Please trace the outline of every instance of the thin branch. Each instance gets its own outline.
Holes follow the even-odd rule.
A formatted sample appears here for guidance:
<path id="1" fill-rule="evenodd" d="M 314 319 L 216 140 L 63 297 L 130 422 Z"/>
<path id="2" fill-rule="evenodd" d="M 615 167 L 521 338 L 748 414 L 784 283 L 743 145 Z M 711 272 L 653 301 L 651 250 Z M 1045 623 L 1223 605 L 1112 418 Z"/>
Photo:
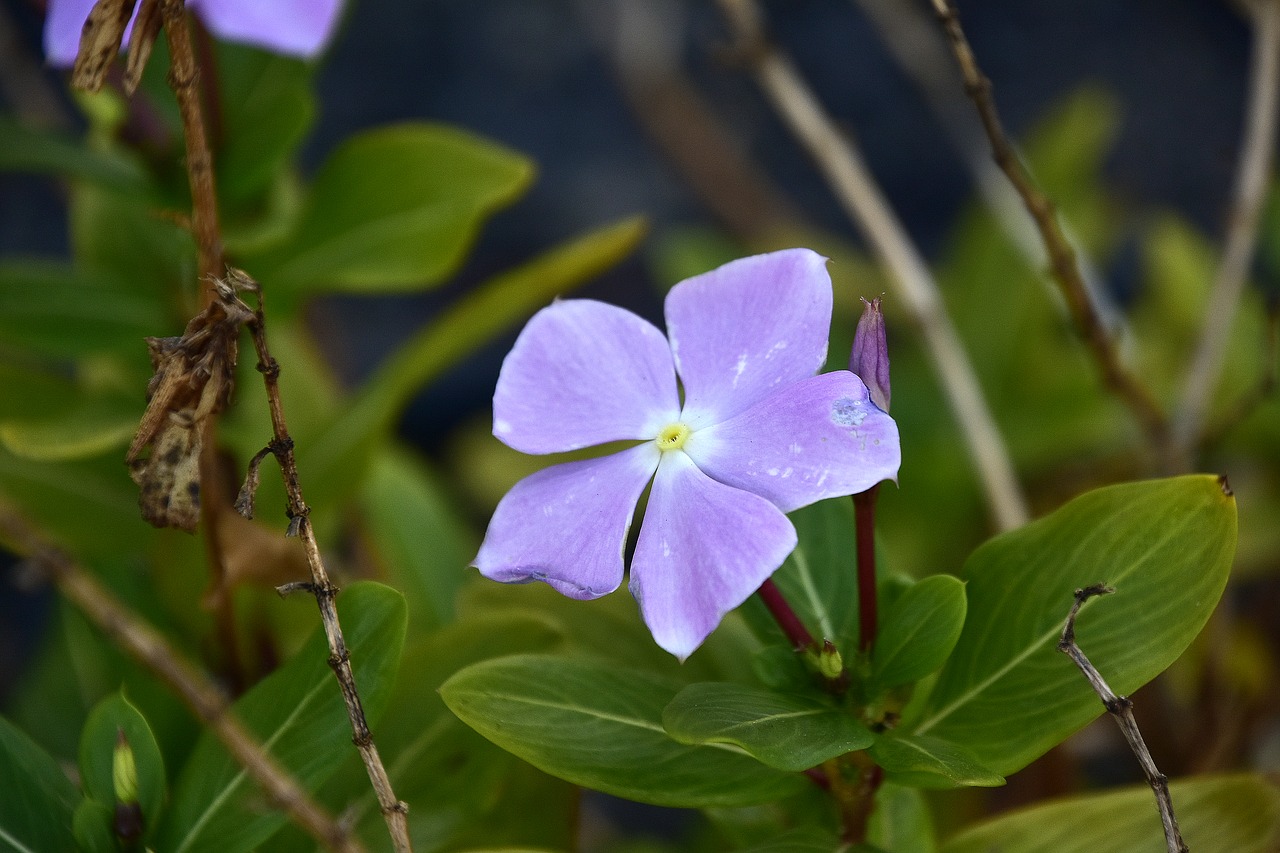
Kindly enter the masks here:
<path id="1" fill-rule="evenodd" d="M 1099 697 L 1107 711 L 1112 715 L 1138 761 L 1149 784 L 1154 792 L 1164 831 L 1168 853 L 1190 853 L 1180 835 L 1166 778 L 1157 768 L 1143 739 L 1133 714 L 1131 699 L 1116 695 L 1077 644 L 1075 638 L 1075 624 L 1080 608 L 1090 598 L 1111 593 L 1115 590 L 1101 583 L 1075 591 L 1075 600 L 1068 616 L 1057 648 L 1074 661 Z"/>
<path id="2" fill-rule="evenodd" d="M 408 805 L 397 799 L 366 720 L 334 601 L 338 591 L 327 573 L 309 517 L 310 509 L 303 499 L 292 439 L 288 432 L 278 384 L 280 366 L 271 355 L 267 344 L 262 290 L 257 283 L 238 270 L 228 270 L 227 282 L 234 290 L 250 290 L 258 295 L 259 307 L 249 325 L 259 360 L 258 369 L 263 375 L 274 436 L 268 448 L 280 466 L 288 501 L 289 531 L 301 539 L 312 578 L 311 584 L 305 588 L 315 596 L 330 649 L 329 663 L 339 683 L 353 731 L 353 741 L 360 753 L 396 851 L 400 853 L 412 850 L 407 820 Z M 251 501 L 242 490 L 238 505 L 251 507 Z M 257 478 L 257 467 L 252 465 L 249 478 Z"/>
<path id="3" fill-rule="evenodd" d="M 992 518 L 1002 531 L 1018 527 L 1028 519 L 1027 506 L 1008 453 L 961 340 L 943 306 L 936 282 L 877 186 L 852 139 L 840 133 L 791 62 L 765 40 L 759 6 L 752 0 L 720 0 L 720 5 L 768 99 L 820 167 L 843 206 L 897 286 L 897 292 L 919 330 L 978 473 Z"/>
<path id="4" fill-rule="evenodd" d="M 1105 385 L 1129 407 L 1163 466 L 1171 466 L 1172 454 L 1168 421 L 1160 404 L 1143 382 L 1123 364 L 1114 341 L 1094 306 L 1074 250 L 1061 225 L 1054 204 L 1037 186 L 1006 135 L 993 98 L 991 82 L 981 71 L 960 23 L 953 0 L 933 0 L 934 9 L 949 39 L 963 78 L 965 91 L 973 101 L 991 145 L 993 158 L 1014 186 L 1035 223 L 1048 253 L 1049 271 L 1058 285 L 1075 326 L 1099 368 Z"/>
<path id="5" fill-rule="evenodd" d="M 51 545 L 21 517 L 7 506 L 0 505 L 0 537 L 16 548 L 18 552 L 54 581 L 60 592 L 89 618 L 106 636 L 169 686 L 200 721 L 204 722 L 272 802 L 326 849 L 356 853 L 365 849 L 342 825 L 315 803 L 293 777 L 240 722 L 217 686 L 167 642 L 165 638 L 61 550 Z"/>
<path id="6" fill-rule="evenodd" d="M 1198 345 L 1188 371 L 1173 426 L 1177 448 L 1189 460 L 1199 442 L 1207 408 L 1222 371 L 1234 321 L 1247 280 L 1258 237 L 1261 214 L 1272 171 L 1277 137 L 1277 102 L 1280 91 L 1280 0 L 1260 0 L 1252 5 L 1254 44 L 1246 109 L 1246 125 L 1239 158 L 1223 254 L 1215 276 Z"/>
<path id="7" fill-rule="evenodd" d="M 819 648 L 812 635 L 800 619 L 771 578 L 765 580 L 757 592 L 764 604 L 792 645 L 794 652 L 816 652 Z"/>
<path id="8" fill-rule="evenodd" d="M 950 47 L 945 36 L 938 30 L 934 16 L 921 5 L 893 0 L 853 0 L 876 28 L 888 51 L 921 93 L 927 105 L 969 172 L 978 195 L 994 220 L 1033 267 L 1040 270 L 1049 264 L 1046 249 L 1034 222 L 1026 216 L 1022 199 L 990 155 L 990 146 L 981 122 L 972 107 L 955 87 Z M 1125 320 L 1111 299 L 1101 274 L 1083 253 L 1077 253 L 1077 260 L 1091 300 L 1108 328 L 1122 336 Z M 1073 245 L 1079 245 L 1067 222 L 1064 227 Z"/>

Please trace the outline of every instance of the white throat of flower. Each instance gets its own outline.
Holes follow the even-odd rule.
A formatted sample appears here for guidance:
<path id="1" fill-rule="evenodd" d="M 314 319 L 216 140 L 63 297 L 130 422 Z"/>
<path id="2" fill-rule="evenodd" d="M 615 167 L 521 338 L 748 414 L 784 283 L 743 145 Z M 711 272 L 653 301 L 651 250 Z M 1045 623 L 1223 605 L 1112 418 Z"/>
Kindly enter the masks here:
<path id="1" fill-rule="evenodd" d="M 673 422 L 663 427 L 659 432 L 655 440 L 658 447 L 663 452 L 679 450 L 683 447 L 691 434 L 690 426 L 682 422 Z"/>

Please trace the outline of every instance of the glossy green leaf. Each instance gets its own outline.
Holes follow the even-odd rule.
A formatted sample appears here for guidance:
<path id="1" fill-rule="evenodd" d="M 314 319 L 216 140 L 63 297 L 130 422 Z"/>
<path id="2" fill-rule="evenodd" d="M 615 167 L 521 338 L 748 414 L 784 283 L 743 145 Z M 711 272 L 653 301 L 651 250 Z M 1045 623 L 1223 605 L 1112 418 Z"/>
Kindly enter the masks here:
<path id="1" fill-rule="evenodd" d="M 1016 811 L 968 829 L 949 839 L 941 849 L 943 853 L 986 853 L 995 849 L 1005 853 L 1039 853 L 1048 849 L 1060 853 L 1097 853 L 1101 851 L 1123 851 L 1127 853 L 1164 853 L 1167 848 L 1151 789 L 1144 786 L 1072 798 Z M 1280 848 L 1280 789 L 1259 775 L 1233 775 L 1189 779 L 1170 783 L 1170 792 L 1183 840 L 1194 853 L 1270 853 Z"/>
<path id="2" fill-rule="evenodd" d="M 463 532 L 464 526 L 449 502 L 436 476 L 423 461 L 403 447 L 392 445 L 376 453 L 360 497 L 368 530 L 389 582 L 407 596 L 411 630 L 426 630 L 446 624 L 453 619 L 457 592 L 468 576 L 468 566 L 478 544 Z"/>
<path id="3" fill-rule="evenodd" d="M 1235 502 L 1216 477 L 1197 475 L 1107 487 L 1085 494 L 1045 518 L 989 541 L 970 556 L 962 572 L 970 602 L 965 628 L 913 730 L 966 745 L 986 767 L 1005 775 L 1021 768 L 1102 713 L 1101 704 L 1072 662 L 1055 649 L 1076 589 L 1102 582 L 1115 586 L 1116 594 L 1087 602 L 1077 622 L 1078 643 L 1118 693 L 1130 694 L 1172 663 L 1199 632 L 1221 596 L 1231 564 L 1236 538 Z"/>
<path id="4" fill-rule="evenodd" d="M 371 448 L 391 429 L 403 408 L 417 391 L 487 342 L 556 298 L 580 286 L 632 253 L 647 230 L 643 220 L 634 218 L 599 229 L 554 248 L 527 263 L 492 278 L 462 298 L 403 345 L 368 379 L 361 394 L 314 437 L 300 442 L 301 465 L 307 473 L 308 492 L 312 501 L 323 506 L 325 496 L 343 493 L 363 471 Z"/>
<path id="5" fill-rule="evenodd" d="M 9 260 L 0 262 L 0 339 L 8 345 L 18 345 L 41 355 L 71 358 L 102 350 L 133 350 L 145 364 L 144 336 L 164 333 L 167 321 L 165 313 L 156 300 L 140 294 L 108 277 L 80 271 L 61 261 Z"/>
<path id="6" fill-rule="evenodd" d="M 688 744 L 726 743 L 738 746 L 768 766 L 784 771 L 801 771 L 818 765 L 829 758 L 871 746 L 875 737 L 847 711 L 812 697 L 775 692 L 761 688 L 720 682 L 703 682 L 690 685 L 681 690 L 662 712 L 662 723 L 667 733 L 678 742 Z"/>
<path id="7" fill-rule="evenodd" d="M 113 765 L 118 733 L 122 732 L 133 755 L 137 781 L 137 801 L 143 814 L 145 838 L 157 827 L 161 816 L 167 789 L 164 761 L 149 724 L 135 706 L 128 701 L 121 692 L 100 702 L 89 715 L 81 734 L 79 761 L 82 785 L 86 795 L 100 803 L 114 806 L 118 801 L 113 779 Z"/>
<path id="8" fill-rule="evenodd" d="M 981 764 L 974 754 L 962 746 L 935 737 L 891 734 L 879 737 L 869 751 L 871 756 L 885 771 L 887 778 L 901 785 L 924 788 L 946 788 L 962 786 L 992 787 L 1004 784 L 1004 779 Z"/>
<path id="9" fill-rule="evenodd" d="M 377 292 L 404 291 L 441 282 L 460 265 L 486 217 L 517 199 L 532 179 L 533 168 L 526 158 L 486 140 L 444 125 L 408 123 L 369 131 L 349 138 L 332 154 L 317 175 L 295 234 L 286 244 L 245 262 L 271 290 Z"/>
<path id="10" fill-rule="evenodd" d="M 0 117 L 0 171 L 48 174 L 66 178 L 77 178 L 119 190 L 136 191 L 146 183 L 146 174 L 135 161 L 118 153 L 98 151 L 64 134 L 27 127 L 8 117 Z"/>
<path id="11" fill-rule="evenodd" d="M 674 742 L 661 727 L 662 710 L 679 689 L 677 684 L 650 674 L 596 661 L 533 655 L 524 655 L 487 661 L 461 670 L 442 686 L 441 694 L 451 710 L 485 737 L 546 772 L 576 784 L 618 796 L 659 805 L 691 807 L 761 803 L 793 792 L 804 784 L 803 777 L 771 770 L 730 746 L 687 746 Z"/>
<path id="12" fill-rule="evenodd" d="M 55 759 L 4 718 L 0 716 L 0 791 L 5 792 L 0 798 L 0 844 L 17 853 L 41 853 L 76 849 L 72 832 L 72 817 L 79 795 Z"/>
<path id="13" fill-rule="evenodd" d="M 964 624 L 967 605 L 964 584 L 952 576 L 936 575 L 924 579 L 908 588 L 885 612 L 872 655 L 870 680 L 877 688 L 889 688 L 916 681 L 941 667 L 955 646 Z"/>
<path id="14" fill-rule="evenodd" d="M 352 751 L 350 724 L 337 683 L 328 664 L 329 651 L 322 631 L 317 630 L 296 656 L 234 703 L 234 713 L 306 789 L 314 788 L 336 769 Z M 216 738 L 207 731 L 201 738 L 174 785 L 172 801 L 154 847 L 178 853 L 212 850 L 222 853 L 254 849 L 287 821 L 283 812 L 263 808 L 262 793 Z M 346 587 L 336 601 L 366 717 L 373 726 L 385 708 L 398 665 L 407 620 L 403 596 L 386 586 L 365 582 Z"/>

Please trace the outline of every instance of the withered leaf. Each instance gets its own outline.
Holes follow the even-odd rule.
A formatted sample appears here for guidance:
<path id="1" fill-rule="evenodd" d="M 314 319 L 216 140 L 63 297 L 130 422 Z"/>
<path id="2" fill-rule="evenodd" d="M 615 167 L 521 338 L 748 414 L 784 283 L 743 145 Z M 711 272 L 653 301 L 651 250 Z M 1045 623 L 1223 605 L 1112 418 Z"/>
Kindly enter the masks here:
<path id="1" fill-rule="evenodd" d="M 148 384 L 148 404 L 126 457 L 133 479 L 141 487 L 140 502 L 143 517 L 154 525 L 194 531 L 198 525 L 201 489 L 199 460 L 203 433 L 209 418 L 224 409 L 229 401 L 238 352 L 238 339 L 241 327 L 256 315 L 236 294 L 235 286 L 218 281 L 217 298 L 189 322 L 182 336 L 146 339 L 155 372 Z"/>
<path id="2" fill-rule="evenodd" d="M 125 73 L 122 83 L 125 93 L 130 96 L 135 92 L 153 48 L 156 39 L 162 27 L 161 0 L 142 0 L 129 45 Z"/>
<path id="3" fill-rule="evenodd" d="M 122 40 L 137 0 L 97 0 L 90 12 L 82 30 L 79 50 L 73 67 L 72 84 L 75 88 L 95 92 L 101 89 L 111 65 L 118 54 Z"/>

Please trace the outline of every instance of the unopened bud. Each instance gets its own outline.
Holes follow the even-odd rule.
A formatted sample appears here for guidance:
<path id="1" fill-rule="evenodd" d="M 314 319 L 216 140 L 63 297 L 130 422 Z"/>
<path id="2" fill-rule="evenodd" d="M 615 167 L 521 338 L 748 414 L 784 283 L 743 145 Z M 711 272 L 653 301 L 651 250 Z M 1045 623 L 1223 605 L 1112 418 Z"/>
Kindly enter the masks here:
<path id="1" fill-rule="evenodd" d="M 818 655 L 818 670 L 822 677 L 830 681 L 840 678 L 844 672 L 844 666 L 842 656 L 834 644 L 829 640 L 824 640 L 823 647 Z"/>
<path id="2" fill-rule="evenodd" d="M 113 755 L 113 781 L 114 791 L 117 802 L 124 804 L 132 804 L 138 801 L 138 784 L 137 769 L 134 754 L 122 729 L 118 729 L 117 741 Z"/>
<path id="3" fill-rule="evenodd" d="M 857 326 L 850 359 L 850 370 L 860 378 L 868 388 L 872 402 L 883 411 L 888 412 L 890 403 L 890 377 L 886 330 L 881 307 L 881 300 L 879 296 L 872 301 L 862 300 L 866 306 Z"/>

